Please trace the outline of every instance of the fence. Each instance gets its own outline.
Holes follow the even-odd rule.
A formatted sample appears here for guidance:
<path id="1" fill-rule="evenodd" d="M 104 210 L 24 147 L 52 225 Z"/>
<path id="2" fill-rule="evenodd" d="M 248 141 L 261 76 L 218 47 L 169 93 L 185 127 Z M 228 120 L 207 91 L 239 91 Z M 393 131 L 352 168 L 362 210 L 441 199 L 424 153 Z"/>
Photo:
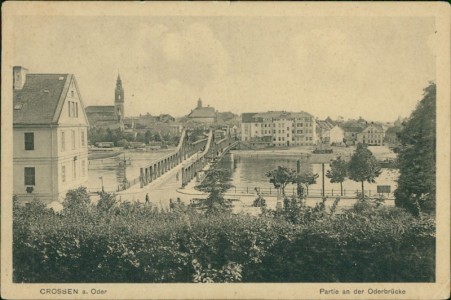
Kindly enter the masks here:
<path id="1" fill-rule="evenodd" d="M 277 188 L 271 187 L 239 186 L 232 186 L 226 193 L 247 194 L 256 194 L 256 188 L 261 195 L 272 195 L 277 196 L 278 192 Z M 353 198 L 357 198 L 361 194 L 361 190 L 355 190 L 343 189 L 343 195 L 341 195 L 340 189 L 327 189 L 323 192 L 325 196 L 341 196 Z M 395 194 L 391 193 L 385 193 L 381 194 L 374 190 L 368 189 L 370 190 L 365 190 L 365 195 L 369 197 L 373 197 L 378 195 L 382 195 L 386 198 L 393 198 Z M 307 196 L 319 197 L 323 196 L 322 189 L 304 189 L 304 194 Z M 297 194 L 297 190 L 295 186 L 291 188 L 285 188 L 285 195 L 293 195 Z"/>

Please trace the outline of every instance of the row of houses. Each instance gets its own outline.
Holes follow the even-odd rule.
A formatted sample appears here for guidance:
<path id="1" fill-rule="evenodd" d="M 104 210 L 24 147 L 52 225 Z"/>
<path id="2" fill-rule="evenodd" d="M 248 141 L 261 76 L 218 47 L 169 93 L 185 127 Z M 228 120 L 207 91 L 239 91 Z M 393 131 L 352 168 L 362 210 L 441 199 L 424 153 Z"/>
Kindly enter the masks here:
<path id="1" fill-rule="evenodd" d="M 252 145 L 265 147 L 272 146 L 279 147 L 302 146 L 310 146 L 322 144 L 331 145 L 354 145 L 358 143 L 362 143 L 370 145 L 384 145 L 386 141 L 385 134 L 385 128 L 379 124 L 366 122 L 362 119 L 355 121 L 337 123 L 328 118 L 325 120 L 317 120 L 313 115 L 306 112 L 269 111 L 261 113 L 243 113 L 241 120 L 241 141 L 252 143 Z"/>

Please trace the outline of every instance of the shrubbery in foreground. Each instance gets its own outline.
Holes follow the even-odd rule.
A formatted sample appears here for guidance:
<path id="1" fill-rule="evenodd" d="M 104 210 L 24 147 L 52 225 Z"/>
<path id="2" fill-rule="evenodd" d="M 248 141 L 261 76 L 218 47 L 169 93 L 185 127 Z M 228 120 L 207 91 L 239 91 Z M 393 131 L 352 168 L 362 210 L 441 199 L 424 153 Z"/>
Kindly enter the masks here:
<path id="1" fill-rule="evenodd" d="M 375 208 L 362 202 L 356 208 L 339 215 L 324 214 L 314 218 L 309 213 L 310 222 L 288 222 L 283 215 L 275 216 L 268 213 L 260 217 L 230 214 L 206 215 L 179 207 L 170 212 L 155 212 L 149 205 L 125 203 L 119 204 L 107 197 L 97 207 L 87 206 L 75 211 L 69 204 L 62 212 L 57 214 L 38 203 L 14 207 L 14 227 L 13 262 L 14 282 L 241 282 L 434 282 L 435 267 L 435 222 L 427 217 L 416 218 L 402 209 L 381 207 Z"/>

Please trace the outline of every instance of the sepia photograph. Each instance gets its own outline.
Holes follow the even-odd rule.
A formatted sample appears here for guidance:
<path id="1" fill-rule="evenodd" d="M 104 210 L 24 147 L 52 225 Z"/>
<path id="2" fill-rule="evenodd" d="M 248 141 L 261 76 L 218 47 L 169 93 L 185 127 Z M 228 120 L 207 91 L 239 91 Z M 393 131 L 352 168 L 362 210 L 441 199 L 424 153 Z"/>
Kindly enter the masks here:
<path id="1" fill-rule="evenodd" d="M 2 297 L 13 299 L 169 298 L 174 299 L 443 299 L 449 297 L 450 110 L 449 85 L 449 6 L 444 3 L 328 3 L 166 3 L 8 2 L 2 11 Z"/>

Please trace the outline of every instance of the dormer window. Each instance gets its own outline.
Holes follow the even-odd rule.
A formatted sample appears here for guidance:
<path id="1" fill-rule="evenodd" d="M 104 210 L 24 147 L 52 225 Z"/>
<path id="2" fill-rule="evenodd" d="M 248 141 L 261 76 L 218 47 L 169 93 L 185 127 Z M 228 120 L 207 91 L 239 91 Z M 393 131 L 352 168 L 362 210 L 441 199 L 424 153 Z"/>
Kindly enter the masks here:
<path id="1" fill-rule="evenodd" d="M 71 97 L 74 97 L 74 91 L 71 91 Z"/>

